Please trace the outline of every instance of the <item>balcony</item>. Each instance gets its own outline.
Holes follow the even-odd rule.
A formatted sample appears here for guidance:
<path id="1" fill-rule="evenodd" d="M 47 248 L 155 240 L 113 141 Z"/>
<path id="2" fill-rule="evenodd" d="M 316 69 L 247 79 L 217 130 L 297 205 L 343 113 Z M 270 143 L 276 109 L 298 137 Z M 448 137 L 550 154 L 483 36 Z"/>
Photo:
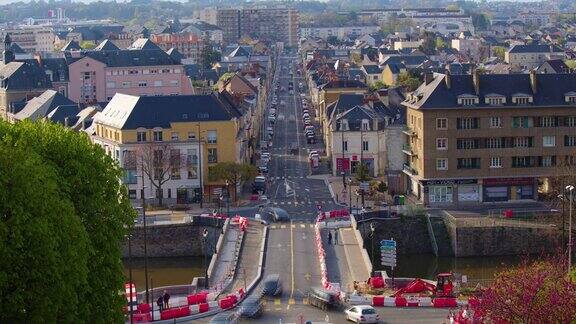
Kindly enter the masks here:
<path id="1" fill-rule="evenodd" d="M 409 136 L 417 136 L 417 133 L 415 131 L 408 127 L 406 127 L 403 129 L 403 133 Z"/>
<path id="2" fill-rule="evenodd" d="M 414 176 L 418 175 L 418 171 L 413 168 L 409 165 L 408 164 L 404 164 L 403 167 L 403 172 L 408 175 L 413 176 Z"/>
<path id="3" fill-rule="evenodd" d="M 402 150 L 402 152 L 410 156 L 415 156 L 417 155 L 409 144 L 404 144 Z"/>

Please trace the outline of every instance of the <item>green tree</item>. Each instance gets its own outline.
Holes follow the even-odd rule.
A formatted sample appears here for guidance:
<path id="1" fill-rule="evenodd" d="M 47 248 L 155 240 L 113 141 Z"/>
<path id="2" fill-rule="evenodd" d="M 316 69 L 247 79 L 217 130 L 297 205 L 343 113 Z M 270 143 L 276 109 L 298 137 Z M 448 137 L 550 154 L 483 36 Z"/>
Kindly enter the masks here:
<path id="1" fill-rule="evenodd" d="M 241 182 L 248 182 L 253 180 L 257 176 L 258 172 L 257 168 L 253 165 L 245 163 L 227 162 L 220 162 L 213 166 L 209 167 L 208 173 L 208 177 L 210 181 L 227 181 L 229 190 L 231 186 L 235 190 Z M 234 195 L 234 199 L 236 200 L 236 195 Z"/>
<path id="2" fill-rule="evenodd" d="M 339 44 L 340 43 L 338 37 L 333 35 L 329 36 L 328 36 L 326 40 L 329 44 L 335 46 Z"/>
<path id="3" fill-rule="evenodd" d="M 370 86 L 371 91 L 372 90 L 377 90 L 385 88 L 388 88 L 387 84 L 386 86 L 382 81 L 378 81 L 374 83 Z"/>
<path id="4" fill-rule="evenodd" d="M 79 44 L 81 48 L 87 50 L 95 48 L 95 46 L 92 42 L 88 41 L 83 41 Z"/>
<path id="5" fill-rule="evenodd" d="M 397 85 L 402 87 L 406 89 L 406 91 L 413 91 L 417 89 L 420 85 L 421 83 L 419 79 L 417 77 L 413 76 L 408 72 L 403 72 L 398 75 L 397 81 Z"/>
<path id="6" fill-rule="evenodd" d="M 366 164 L 362 163 L 361 162 L 357 169 L 356 174 L 356 180 L 360 182 L 362 182 L 369 181 L 371 178 L 369 172 L 368 166 Z"/>
<path id="7" fill-rule="evenodd" d="M 436 49 L 440 49 L 447 48 L 448 47 L 446 43 L 441 37 L 437 37 L 435 43 L 435 47 Z"/>
<path id="8" fill-rule="evenodd" d="M 221 53 L 213 49 L 212 45 L 208 36 L 206 36 L 203 41 L 203 46 L 202 51 L 200 56 L 200 60 L 203 67 L 208 69 L 212 68 L 213 64 L 219 62 L 221 59 Z"/>
<path id="9" fill-rule="evenodd" d="M 0 230 L 0 323 L 57 322 L 65 323 L 90 321 L 98 323 L 122 322 L 125 299 L 122 293 L 124 280 L 122 272 L 120 244 L 133 222 L 134 212 L 128 200 L 125 188 L 120 183 L 121 171 L 111 158 L 99 147 L 91 143 L 88 137 L 55 124 L 41 122 L 33 123 L 25 121 L 14 125 L 0 122 Z"/>
<path id="10" fill-rule="evenodd" d="M 492 49 L 492 54 L 496 57 L 502 60 L 506 59 L 505 58 L 505 54 L 507 50 L 505 47 L 498 46 L 494 46 Z"/>
<path id="11" fill-rule="evenodd" d="M 422 52 L 428 55 L 431 55 L 435 53 L 436 45 L 436 38 L 434 33 L 433 32 L 425 31 L 422 37 L 423 41 L 422 45 L 419 47 Z"/>

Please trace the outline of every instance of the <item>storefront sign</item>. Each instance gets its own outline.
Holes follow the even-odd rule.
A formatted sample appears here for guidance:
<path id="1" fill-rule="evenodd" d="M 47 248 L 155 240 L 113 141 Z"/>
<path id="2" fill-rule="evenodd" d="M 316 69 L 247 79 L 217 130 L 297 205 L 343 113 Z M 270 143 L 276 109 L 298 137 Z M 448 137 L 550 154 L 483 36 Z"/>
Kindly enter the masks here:
<path id="1" fill-rule="evenodd" d="M 493 179 L 483 179 L 483 185 L 488 186 L 499 186 L 520 185 L 530 185 L 534 184 L 534 178 L 495 178 Z"/>
<path id="2" fill-rule="evenodd" d="M 337 171 L 349 171 L 350 169 L 350 160 L 347 158 L 336 158 L 336 163 Z"/>
<path id="3" fill-rule="evenodd" d="M 471 184 L 475 184 L 477 183 L 477 179 L 455 179 L 453 180 L 423 180 L 421 181 L 422 185 L 427 186 L 443 186 L 454 185 Z"/>

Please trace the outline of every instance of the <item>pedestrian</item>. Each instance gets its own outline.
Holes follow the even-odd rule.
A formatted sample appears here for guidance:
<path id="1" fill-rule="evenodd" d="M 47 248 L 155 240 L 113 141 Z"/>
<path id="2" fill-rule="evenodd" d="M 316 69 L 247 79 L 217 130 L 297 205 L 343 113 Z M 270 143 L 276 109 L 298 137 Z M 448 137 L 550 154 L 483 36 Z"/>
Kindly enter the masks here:
<path id="1" fill-rule="evenodd" d="M 163 310 L 164 303 L 163 298 L 163 296 L 159 296 L 156 302 L 156 303 L 158 307 L 160 312 L 164 311 Z"/>
<path id="2" fill-rule="evenodd" d="M 338 245 L 338 238 L 339 234 L 337 229 L 336 228 L 334 235 L 334 245 Z"/>
<path id="3" fill-rule="evenodd" d="M 163 298 L 164 302 L 164 309 L 168 309 L 169 307 L 169 302 L 170 296 L 166 290 L 164 290 Z"/>
<path id="4" fill-rule="evenodd" d="M 332 243 L 332 234 L 330 230 L 328 233 L 328 244 L 331 245 Z"/>

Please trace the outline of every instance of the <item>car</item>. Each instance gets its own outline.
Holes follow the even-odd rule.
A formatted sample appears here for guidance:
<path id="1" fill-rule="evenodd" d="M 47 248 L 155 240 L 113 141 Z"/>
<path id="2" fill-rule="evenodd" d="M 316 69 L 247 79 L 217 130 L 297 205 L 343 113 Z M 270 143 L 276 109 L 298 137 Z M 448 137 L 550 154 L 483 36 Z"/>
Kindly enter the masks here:
<path id="1" fill-rule="evenodd" d="M 234 312 L 231 313 L 227 312 L 223 312 L 217 314 L 211 319 L 209 323 L 214 324 L 234 324 L 238 323 L 238 315 Z"/>
<path id="2" fill-rule="evenodd" d="M 358 305 L 350 308 L 345 311 L 346 317 L 347 320 L 352 321 L 358 323 L 379 323 L 380 319 L 379 315 L 373 307 L 369 305 Z"/>
<path id="3" fill-rule="evenodd" d="M 311 160 L 311 158 L 317 156 L 315 157 L 319 157 L 319 155 L 318 151 L 314 150 L 313 150 L 311 151 L 310 151 L 308 156 Z"/>
<path id="4" fill-rule="evenodd" d="M 240 317 L 253 319 L 261 316 L 263 312 L 263 303 L 259 298 L 255 297 L 249 297 L 242 301 L 236 313 Z"/>
<path id="5" fill-rule="evenodd" d="M 302 110 L 303 115 L 304 113 L 308 113 L 309 115 L 309 110 L 305 108 Z"/>
<path id="6" fill-rule="evenodd" d="M 258 169 L 259 172 L 263 174 L 267 174 L 268 172 L 269 171 L 267 166 L 265 165 L 261 166 L 259 166 Z"/>
<path id="7" fill-rule="evenodd" d="M 308 112 L 304 112 L 302 117 L 304 118 L 308 117 L 309 119 L 310 116 Z"/>
<path id="8" fill-rule="evenodd" d="M 262 216 L 263 219 L 269 222 L 285 222 L 290 221 L 290 217 L 287 211 L 281 208 L 273 207 L 268 207 L 263 211 Z"/>
<path id="9" fill-rule="evenodd" d="M 315 144 L 316 141 L 314 136 L 307 136 L 307 143 L 310 144 Z"/>
<path id="10" fill-rule="evenodd" d="M 311 126 L 306 126 L 305 128 L 306 132 L 308 130 L 312 130 L 313 131 L 315 129 L 314 126 L 310 125 Z"/>
<path id="11" fill-rule="evenodd" d="M 282 286 L 280 281 L 279 274 L 271 274 L 264 278 L 262 285 L 262 293 L 263 295 L 272 297 L 280 295 L 282 292 Z"/>
<path id="12" fill-rule="evenodd" d="M 306 131 L 305 134 L 307 137 L 314 137 L 315 135 L 316 134 L 312 131 Z"/>
<path id="13" fill-rule="evenodd" d="M 305 126 L 310 126 L 311 124 L 310 120 L 305 120 L 304 122 Z"/>
<path id="14" fill-rule="evenodd" d="M 330 290 L 328 290 L 322 287 L 311 287 L 308 293 L 308 300 L 310 305 L 317 307 L 323 310 L 326 310 L 332 308 L 337 308 L 340 306 L 338 297 L 336 293 Z"/>

